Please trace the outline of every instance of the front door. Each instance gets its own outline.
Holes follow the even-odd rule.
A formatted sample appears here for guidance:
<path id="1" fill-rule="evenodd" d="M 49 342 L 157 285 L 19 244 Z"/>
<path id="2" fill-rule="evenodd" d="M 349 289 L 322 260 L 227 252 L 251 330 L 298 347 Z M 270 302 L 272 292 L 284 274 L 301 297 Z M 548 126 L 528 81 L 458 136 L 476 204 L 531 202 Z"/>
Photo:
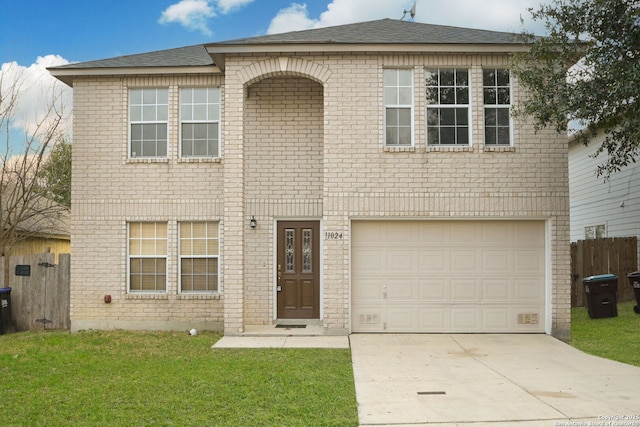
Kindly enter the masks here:
<path id="1" fill-rule="evenodd" d="M 277 318 L 282 319 L 319 319 L 320 289 L 319 280 L 320 276 L 319 237 L 319 221 L 282 221 L 278 222 L 277 247 Z"/>

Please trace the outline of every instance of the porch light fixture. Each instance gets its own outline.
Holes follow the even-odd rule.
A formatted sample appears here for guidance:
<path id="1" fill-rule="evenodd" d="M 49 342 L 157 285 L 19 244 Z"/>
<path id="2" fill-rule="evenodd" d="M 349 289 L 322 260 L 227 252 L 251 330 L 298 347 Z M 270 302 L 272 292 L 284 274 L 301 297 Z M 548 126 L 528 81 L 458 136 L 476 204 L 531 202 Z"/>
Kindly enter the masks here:
<path id="1" fill-rule="evenodd" d="M 257 222 L 254 216 L 252 216 L 250 220 L 250 227 L 253 229 L 255 229 L 257 225 Z"/>

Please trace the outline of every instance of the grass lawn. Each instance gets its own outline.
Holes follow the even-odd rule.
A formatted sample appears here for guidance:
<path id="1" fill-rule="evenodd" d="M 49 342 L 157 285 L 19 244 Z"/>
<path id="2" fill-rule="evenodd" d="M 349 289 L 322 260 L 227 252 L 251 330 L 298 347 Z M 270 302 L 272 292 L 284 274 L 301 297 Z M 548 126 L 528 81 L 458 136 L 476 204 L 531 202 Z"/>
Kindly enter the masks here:
<path id="1" fill-rule="evenodd" d="M 586 307 L 572 308 L 572 316 L 571 345 L 587 353 L 633 365 L 640 366 L 640 315 L 634 312 L 633 308 L 636 304 L 635 300 L 618 304 L 618 317 L 595 319 L 589 318 Z"/>
<path id="2" fill-rule="evenodd" d="M 211 345 L 221 337 L 215 333 L 203 333 L 191 337 L 188 333 L 152 332 L 88 331 L 72 334 L 65 332 L 27 332 L 0 335 L 0 425 L 5 426 L 246 426 L 267 425 L 290 426 L 358 426 L 358 421 L 350 353 L 349 349 L 211 349 Z"/>

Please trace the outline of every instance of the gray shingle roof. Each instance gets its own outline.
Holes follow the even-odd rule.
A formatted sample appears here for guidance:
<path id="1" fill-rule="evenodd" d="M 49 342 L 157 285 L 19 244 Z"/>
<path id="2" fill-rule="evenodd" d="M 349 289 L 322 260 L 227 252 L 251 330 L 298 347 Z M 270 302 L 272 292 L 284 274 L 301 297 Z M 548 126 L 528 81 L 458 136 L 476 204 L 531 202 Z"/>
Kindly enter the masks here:
<path id="1" fill-rule="evenodd" d="M 215 64 L 203 44 L 146 53 L 123 56 L 113 58 L 70 64 L 57 67 L 52 67 L 52 69 L 116 68 L 141 67 L 172 67 L 195 66 L 206 66 Z"/>
<path id="2" fill-rule="evenodd" d="M 517 34 L 457 27 L 412 22 L 389 19 L 372 21 L 277 34 L 225 41 L 211 44 L 211 46 L 220 45 L 236 45 L 298 43 L 360 44 L 522 44 Z"/>
<path id="3" fill-rule="evenodd" d="M 251 46 L 314 44 L 339 45 L 344 44 L 374 45 L 415 44 L 443 44 L 447 45 L 460 44 L 482 44 L 487 45 L 496 44 L 517 45 L 522 43 L 517 34 L 412 22 L 389 19 L 373 21 L 277 34 L 232 40 L 145 53 L 65 65 L 51 68 L 52 70 L 77 69 L 152 67 L 191 67 L 216 65 L 207 50 L 215 51 L 216 47 L 231 48 L 247 48 Z"/>

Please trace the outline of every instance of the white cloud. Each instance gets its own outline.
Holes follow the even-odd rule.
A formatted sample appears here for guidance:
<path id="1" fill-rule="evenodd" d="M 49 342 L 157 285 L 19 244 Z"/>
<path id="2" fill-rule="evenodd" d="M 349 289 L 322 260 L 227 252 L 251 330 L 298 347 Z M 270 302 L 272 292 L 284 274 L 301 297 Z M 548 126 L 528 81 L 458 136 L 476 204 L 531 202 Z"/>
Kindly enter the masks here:
<path id="1" fill-rule="evenodd" d="M 253 2 L 255 0 L 218 0 L 217 3 L 221 13 L 226 14 L 232 11 L 243 7 Z"/>
<path id="2" fill-rule="evenodd" d="M 2 81 L 1 87 L 3 98 L 11 91 L 17 89 L 18 91 L 17 103 L 13 109 L 13 116 L 11 120 L 11 127 L 22 131 L 29 135 L 34 135 L 37 131 L 37 125 L 45 119 L 48 108 L 55 97 L 57 108 L 62 109 L 67 119 L 62 125 L 62 130 L 69 134 L 71 129 L 72 89 L 53 77 L 46 68 L 68 64 L 67 60 L 58 55 L 47 55 L 37 58 L 36 62 L 28 66 L 22 66 L 15 62 L 3 63 L 0 69 Z"/>
<path id="3" fill-rule="evenodd" d="M 319 21 L 309 18 L 306 4 L 301 4 L 293 3 L 288 7 L 279 11 L 277 15 L 273 18 L 267 31 L 268 34 L 287 32 L 315 28 Z"/>
<path id="4" fill-rule="evenodd" d="M 404 0 L 392 2 L 385 0 L 333 0 L 327 6 L 326 10 L 317 18 L 310 17 L 305 3 L 293 3 L 288 7 L 280 10 L 272 20 L 268 30 L 269 34 L 339 25 L 387 18 L 396 19 L 402 18 L 404 10 L 408 10 L 416 2 L 416 22 L 484 29 L 497 31 L 520 32 L 522 28 L 520 18 L 524 18 L 527 30 L 542 34 L 544 29 L 540 26 L 531 28 L 532 23 L 527 8 L 536 7 L 543 1 L 537 0 L 448 0 L 444 2 L 436 2 L 429 0 Z M 408 13 L 405 20 L 410 20 Z"/>
<path id="5" fill-rule="evenodd" d="M 160 24 L 178 23 L 189 30 L 194 31 L 199 31 L 204 35 L 210 36 L 212 33 L 207 24 L 207 19 L 217 16 L 207 0 L 181 0 L 181 1 L 168 7 L 167 9 L 163 11 L 159 20 Z"/>

